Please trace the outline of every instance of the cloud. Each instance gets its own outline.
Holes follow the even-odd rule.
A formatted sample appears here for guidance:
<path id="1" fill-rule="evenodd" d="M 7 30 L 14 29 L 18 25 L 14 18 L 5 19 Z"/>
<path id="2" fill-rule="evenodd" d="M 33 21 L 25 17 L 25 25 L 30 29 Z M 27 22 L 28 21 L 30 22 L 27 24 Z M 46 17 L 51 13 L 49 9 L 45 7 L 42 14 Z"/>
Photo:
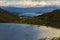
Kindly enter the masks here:
<path id="1" fill-rule="evenodd" d="M 40 7 L 52 5 L 56 5 L 60 6 L 60 1 L 58 0 L 49 0 L 51 1 L 45 0 L 9 0 L 11 1 L 7 0 L 9 1 L 5 0 L 0 0 L 0 6 L 8 6 L 21 7 Z"/>
<path id="2" fill-rule="evenodd" d="M 0 2 L 0 6 L 6 6 L 10 5 L 9 2 L 1 1 Z"/>

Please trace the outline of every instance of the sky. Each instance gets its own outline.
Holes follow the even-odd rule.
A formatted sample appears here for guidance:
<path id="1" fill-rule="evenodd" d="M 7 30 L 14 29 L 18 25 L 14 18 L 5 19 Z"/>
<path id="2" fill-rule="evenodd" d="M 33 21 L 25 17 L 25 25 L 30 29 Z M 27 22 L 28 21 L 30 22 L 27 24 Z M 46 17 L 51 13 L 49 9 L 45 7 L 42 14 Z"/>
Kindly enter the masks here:
<path id="1" fill-rule="evenodd" d="M 55 5 L 60 6 L 60 0 L 0 0 L 0 6 L 8 6 L 21 7 L 42 7 L 51 5 Z"/>

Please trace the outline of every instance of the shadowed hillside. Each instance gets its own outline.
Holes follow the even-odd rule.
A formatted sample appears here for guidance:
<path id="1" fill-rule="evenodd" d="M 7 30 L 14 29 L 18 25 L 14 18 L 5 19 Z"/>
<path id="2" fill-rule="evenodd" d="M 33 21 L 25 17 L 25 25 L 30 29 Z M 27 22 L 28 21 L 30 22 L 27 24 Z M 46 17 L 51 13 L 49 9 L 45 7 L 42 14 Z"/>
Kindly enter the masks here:
<path id="1" fill-rule="evenodd" d="M 18 16 L 13 13 L 11 13 L 7 11 L 0 8 L 0 24 L 2 22 L 3 23 L 14 22 L 18 22 L 18 20 L 20 20 Z"/>
<path id="2" fill-rule="evenodd" d="M 44 25 L 56 27 L 59 27 L 60 29 L 60 10 L 55 10 L 52 12 L 46 13 L 42 15 L 35 17 L 38 18 L 40 21 L 41 19 L 41 24 Z"/>

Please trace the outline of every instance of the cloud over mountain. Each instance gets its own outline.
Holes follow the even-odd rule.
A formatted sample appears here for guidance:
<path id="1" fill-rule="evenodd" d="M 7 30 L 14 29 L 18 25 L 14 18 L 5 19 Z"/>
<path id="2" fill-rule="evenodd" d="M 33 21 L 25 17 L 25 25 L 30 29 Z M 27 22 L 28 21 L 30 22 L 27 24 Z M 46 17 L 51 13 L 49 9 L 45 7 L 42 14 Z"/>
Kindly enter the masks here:
<path id="1" fill-rule="evenodd" d="M 0 6 L 8 6 L 21 7 L 40 7 L 52 5 L 56 5 L 60 6 L 60 1 L 58 0 L 0 0 Z"/>

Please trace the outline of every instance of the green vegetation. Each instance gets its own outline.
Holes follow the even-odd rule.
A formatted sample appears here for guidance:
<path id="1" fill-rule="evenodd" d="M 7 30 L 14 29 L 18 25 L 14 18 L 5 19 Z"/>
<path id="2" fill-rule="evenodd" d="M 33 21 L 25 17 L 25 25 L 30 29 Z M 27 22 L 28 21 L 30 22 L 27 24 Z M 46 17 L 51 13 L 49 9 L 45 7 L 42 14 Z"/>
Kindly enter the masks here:
<path id="1" fill-rule="evenodd" d="M 55 10 L 52 12 L 43 14 L 43 15 L 37 17 L 39 21 L 40 19 L 41 21 L 42 26 L 43 25 L 56 27 L 60 28 L 60 10 Z"/>
<path id="2" fill-rule="evenodd" d="M 0 23 L 15 23 L 20 21 L 19 17 L 16 15 L 7 11 L 0 8 Z"/>
<path id="3" fill-rule="evenodd" d="M 55 10 L 52 12 L 46 13 L 42 15 L 40 15 L 36 17 L 21 17 L 16 14 L 18 13 L 12 13 L 7 11 L 0 8 L 0 23 L 17 23 L 30 24 L 42 25 L 55 27 L 58 28 L 60 28 L 60 10 Z"/>

